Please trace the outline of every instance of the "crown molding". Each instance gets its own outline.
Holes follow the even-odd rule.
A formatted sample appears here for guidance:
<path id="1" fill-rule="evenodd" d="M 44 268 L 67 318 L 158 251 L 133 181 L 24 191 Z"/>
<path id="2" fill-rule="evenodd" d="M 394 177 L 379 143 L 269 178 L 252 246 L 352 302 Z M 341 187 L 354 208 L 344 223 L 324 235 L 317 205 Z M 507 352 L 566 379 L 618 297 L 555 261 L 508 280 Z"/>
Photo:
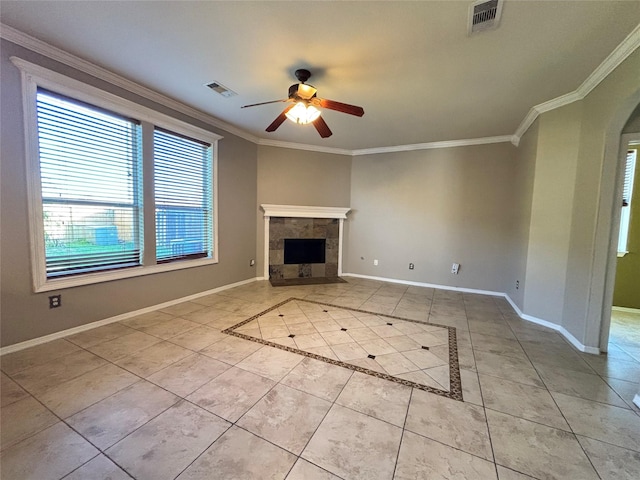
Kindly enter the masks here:
<path id="1" fill-rule="evenodd" d="M 352 150 L 329 147 L 325 147 L 313 145 L 304 144 L 259 138 L 256 143 L 261 146 L 270 146 L 282 148 L 301 150 L 341 155 L 345 155 L 350 156 L 354 154 Z"/>
<path id="2" fill-rule="evenodd" d="M 514 137 L 517 137 L 517 145 L 520 139 L 537 118 L 540 114 L 572 103 L 583 99 L 596 87 L 631 54 L 640 47 L 640 23 L 629 34 L 593 72 L 587 78 L 575 91 L 569 93 L 532 107 L 515 132 Z"/>
<path id="3" fill-rule="evenodd" d="M 352 150 L 272 140 L 258 137 L 208 114 L 152 90 L 81 58 L 71 54 L 7 25 L 0 23 L 0 38 L 4 39 L 95 77 L 99 78 L 133 93 L 230 133 L 258 145 L 351 156 L 411 151 L 510 142 L 517 147 L 522 137 L 540 114 L 583 99 L 629 56 L 640 47 L 640 24 L 636 27 L 592 73 L 576 90 L 556 98 L 532 107 L 518 127 L 513 135 L 446 141 Z"/>
<path id="4" fill-rule="evenodd" d="M 417 144 L 401 145 L 395 146 L 353 150 L 351 155 L 355 156 L 410 151 L 447 148 L 487 144 L 512 142 L 512 135 L 506 135 L 504 136 L 486 137 L 471 139 L 466 139 L 446 141 L 432 142 Z"/>
<path id="5" fill-rule="evenodd" d="M 196 109 L 114 73 L 106 69 L 51 45 L 4 24 L 0 23 L 0 37 L 11 42 L 90 75 L 142 97 L 215 127 L 220 128 L 234 135 L 238 136 L 254 143 L 258 143 L 258 138 L 234 126 Z"/>

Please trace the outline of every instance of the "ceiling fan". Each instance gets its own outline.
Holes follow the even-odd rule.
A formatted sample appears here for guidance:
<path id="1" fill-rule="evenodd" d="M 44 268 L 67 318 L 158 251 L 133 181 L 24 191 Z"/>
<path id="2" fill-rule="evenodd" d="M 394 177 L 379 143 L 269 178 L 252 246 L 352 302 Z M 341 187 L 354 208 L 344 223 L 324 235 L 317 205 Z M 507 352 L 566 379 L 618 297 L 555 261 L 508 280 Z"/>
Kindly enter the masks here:
<path id="1" fill-rule="evenodd" d="M 322 138 L 327 138 L 333 134 L 321 115 L 319 107 L 361 117 L 364 115 L 364 109 L 361 107 L 316 97 L 317 89 L 305 83 L 311 76 L 311 71 L 304 69 L 297 69 L 294 74 L 300 83 L 289 86 L 288 99 L 270 101 L 242 106 L 245 108 L 281 102 L 288 102 L 292 104 L 287 106 L 266 129 L 267 132 L 273 132 L 288 118 L 295 123 L 302 124 L 312 123 Z"/>

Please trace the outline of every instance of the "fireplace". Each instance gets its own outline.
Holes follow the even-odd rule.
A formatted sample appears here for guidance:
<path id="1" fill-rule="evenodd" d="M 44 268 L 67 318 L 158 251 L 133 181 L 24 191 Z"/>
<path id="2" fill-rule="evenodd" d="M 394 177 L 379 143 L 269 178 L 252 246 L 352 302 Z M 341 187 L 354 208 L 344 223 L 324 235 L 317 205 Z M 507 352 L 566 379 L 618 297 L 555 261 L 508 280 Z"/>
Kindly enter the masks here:
<path id="1" fill-rule="evenodd" d="M 288 206 L 284 205 L 262 205 L 265 215 L 265 278 L 275 280 L 298 278 L 319 277 L 329 278 L 338 277 L 342 272 L 341 264 L 342 258 L 342 238 L 343 222 L 350 208 Z"/>

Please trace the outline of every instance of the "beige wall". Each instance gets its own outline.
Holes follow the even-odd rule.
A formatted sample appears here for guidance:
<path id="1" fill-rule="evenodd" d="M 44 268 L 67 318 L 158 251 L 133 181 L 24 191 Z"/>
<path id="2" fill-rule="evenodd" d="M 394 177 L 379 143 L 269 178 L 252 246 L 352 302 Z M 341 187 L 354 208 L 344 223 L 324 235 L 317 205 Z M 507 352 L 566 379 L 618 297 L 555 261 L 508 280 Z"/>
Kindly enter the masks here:
<path id="1" fill-rule="evenodd" d="M 515 203 L 514 180 L 516 172 L 515 147 L 507 143 L 498 144 L 361 156 L 354 157 L 352 162 L 351 205 L 353 210 L 349 222 L 344 272 L 403 280 L 503 292 L 514 279 L 510 278 L 511 246 L 514 240 L 517 209 Z M 457 276 L 450 273 L 453 261 L 462 264 Z M 415 270 L 407 269 L 410 262 L 415 264 Z M 374 258 L 380 261 L 378 266 L 373 265 Z"/>
<path id="2" fill-rule="evenodd" d="M 512 270 L 505 291 L 520 310 L 524 310 L 524 296 L 526 287 L 527 257 L 529 246 L 529 237 L 531 221 L 532 198 L 533 194 L 536 163 L 539 122 L 536 120 L 527 131 L 520 140 L 516 154 L 516 173 L 514 181 L 514 190 L 515 194 L 514 207 L 515 212 L 514 219 L 514 237 L 511 245 L 512 259 L 510 266 Z"/>
<path id="3" fill-rule="evenodd" d="M 170 110 L 40 56 L 3 40 L 1 51 L 1 146 L 0 184 L 1 220 L 0 230 L 1 258 L 1 341 L 3 346 L 16 343 L 185 296 L 254 277 L 255 269 L 249 267 L 249 259 L 254 258 L 256 240 L 255 215 L 257 175 L 256 145 Z M 219 264 L 189 269 L 36 294 L 32 291 L 29 249 L 24 143 L 22 116 L 20 75 L 18 70 L 8 59 L 13 55 L 79 79 L 169 115 L 223 135 L 224 139 L 219 142 L 218 176 L 219 230 Z M 62 307 L 51 311 L 48 307 L 48 295 L 62 293 Z"/>
<path id="4" fill-rule="evenodd" d="M 259 146 L 257 156 L 257 203 L 256 207 L 257 223 L 257 244 L 256 248 L 257 276 L 261 278 L 264 266 L 264 213 L 260 208 L 261 204 L 341 207 L 350 207 L 351 160 L 350 156 L 332 154 L 266 146 Z"/>
<path id="5" fill-rule="evenodd" d="M 577 148 L 580 132 L 580 123 L 571 121 L 580 114 L 582 106 L 580 101 L 552 111 L 538 119 L 538 126 L 534 181 L 531 206 L 524 302 L 523 311 L 532 316 L 561 325 L 565 298 L 565 285 L 569 247 L 577 158 Z"/>

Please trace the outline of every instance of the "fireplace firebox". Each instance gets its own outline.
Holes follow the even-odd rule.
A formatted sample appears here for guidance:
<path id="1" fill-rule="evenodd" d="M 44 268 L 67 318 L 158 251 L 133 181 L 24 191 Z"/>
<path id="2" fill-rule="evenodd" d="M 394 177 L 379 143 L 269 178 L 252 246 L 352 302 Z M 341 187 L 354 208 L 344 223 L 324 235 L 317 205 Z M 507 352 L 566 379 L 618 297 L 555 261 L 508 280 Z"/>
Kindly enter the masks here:
<path id="1" fill-rule="evenodd" d="M 326 239 L 322 238 L 315 238 L 309 239 L 303 238 L 299 239 L 284 239 L 284 264 L 325 264 Z"/>

